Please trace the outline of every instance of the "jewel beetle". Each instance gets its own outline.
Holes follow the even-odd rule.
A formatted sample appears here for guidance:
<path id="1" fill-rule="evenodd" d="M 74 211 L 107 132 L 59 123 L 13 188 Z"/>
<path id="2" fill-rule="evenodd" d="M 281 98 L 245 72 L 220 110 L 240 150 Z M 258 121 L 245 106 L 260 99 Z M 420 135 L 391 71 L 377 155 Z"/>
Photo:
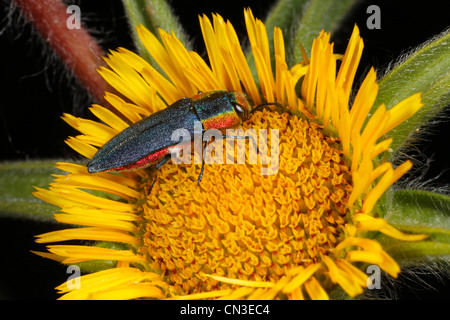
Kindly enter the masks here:
<path id="1" fill-rule="evenodd" d="M 235 127 L 250 118 L 253 110 L 244 92 L 219 90 L 218 91 L 200 92 L 191 98 L 182 98 L 166 108 L 142 119 L 127 128 L 115 136 L 99 149 L 89 162 L 87 166 L 89 174 L 104 171 L 118 171 L 139 169 L 155 164 L 157 169 L 170 159 L 171 153 L 175 152 L 176 143 L 171 138 L 172 132 L 177 129 L 186 128 L 193 138 L 195 121 L 201 121 L 203 132 L 212 128 L 222 130 Z M 203 161 L 198 183 L 200 182 L 203 173 L 204 165 Z M 235 138 L 254 139 L 248 136 L 240 136 Z M 276 103 L 267 103 L 266 105 Z"/>

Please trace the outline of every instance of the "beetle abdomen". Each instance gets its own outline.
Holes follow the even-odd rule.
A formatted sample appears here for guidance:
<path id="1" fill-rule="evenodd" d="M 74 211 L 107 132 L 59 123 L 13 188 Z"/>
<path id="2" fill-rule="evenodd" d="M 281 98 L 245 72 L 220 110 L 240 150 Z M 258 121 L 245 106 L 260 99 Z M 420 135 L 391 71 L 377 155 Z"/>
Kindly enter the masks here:
<path id="1" fill-rule="evenodd" d="M 92 173 L 104 171 L 115 171 L 137 169 L 153 163 L 166 154 L 169 153 L 168 148 L 178 143 L 178 141 L 172 141 L 172 132 L 177 129 L 181 128 L 185 128 L 193 135 L 194 122 L 198 117 L 190 110 L 190 99 L 182 99 L 169 107 L 161 111 L 143 119 L 127 128 L 114 137 L 103 146 L 94 156 L 88 164 L 88 171 Z"/>

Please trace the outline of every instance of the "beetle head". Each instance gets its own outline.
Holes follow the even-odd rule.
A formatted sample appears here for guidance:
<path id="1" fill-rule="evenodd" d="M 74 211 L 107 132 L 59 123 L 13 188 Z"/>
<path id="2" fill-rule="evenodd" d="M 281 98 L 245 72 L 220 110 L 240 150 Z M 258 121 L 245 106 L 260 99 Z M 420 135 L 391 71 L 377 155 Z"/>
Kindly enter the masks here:
<path id="1" fill-rule="evenodd" d="M 235 111 L 242 120 L 243 121 L 245 121 L 250 118 L 250 114 L 252 109 L 250 102 L 249 102 L 245 93 L 237 91 L 233 92 L 231 92 L 234 98 L 232 103 L 234 107 Z"/>

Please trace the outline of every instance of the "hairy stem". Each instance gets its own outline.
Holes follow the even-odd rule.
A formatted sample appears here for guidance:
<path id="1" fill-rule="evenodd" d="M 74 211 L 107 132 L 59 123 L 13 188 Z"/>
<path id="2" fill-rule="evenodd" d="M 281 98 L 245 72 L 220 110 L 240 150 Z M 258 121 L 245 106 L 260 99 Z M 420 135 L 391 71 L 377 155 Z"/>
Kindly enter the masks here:
<path id="1" fill-rule="evenodd" d="M 87 90 L 92 98 L 103 105 L 107 105 L 103 96 L 105 91 L 108 91 L 109 87 L 105 80 L 101 77 L 97 71 L 98 67 L 104 64 L 102 57 L 104 53 L 102 49 L 97 42 L 86 30 L 82 25 L 72 28 L 68 28 L 68 20 L 72 15 L 71 11 L 67 12 L 67 7 L 61 0 L 14 0 L 23 14 L 45 41 L 60 58 L 66 66 Z"/>

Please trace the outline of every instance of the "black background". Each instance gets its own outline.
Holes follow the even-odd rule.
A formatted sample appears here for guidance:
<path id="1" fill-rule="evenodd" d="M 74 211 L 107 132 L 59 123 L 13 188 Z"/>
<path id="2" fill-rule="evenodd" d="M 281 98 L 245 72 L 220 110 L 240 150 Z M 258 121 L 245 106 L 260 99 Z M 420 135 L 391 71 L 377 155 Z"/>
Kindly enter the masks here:
<path id="1" fill-rule="evenodd" d="M 86 109 L 92 102 L 81 86 L 66 72 L 56 57 L 49 52 L 27 24 L 15 21 L 11 26 L 6 18 L 9 13 L 9 0 L 0 0 L 0 108 L 0 160 L 26 160 L 52 158 L 79 159 L 77 155 L 63 142 L 66 137 L 76 133 L 59 118 L 65 112 L 84 117 L 90 117 Z M 358 70 L 357 81 L 372 66 L 381 71 L 393 60 L 447 28 L 450 24 L 447 1 L 410 2 L 412 1 L 361 1 L 343 21 L 339 30 L 331 37 L 335 44 L 335 52 L 344 52 L 349 37 L 355 23 L 359 26 L 365 45 L 361 65 Z M 53 229 L 57 226 L 35 222 L 1 219 L 0 226 L 0 299 L 53 299 L 57 297 L 54 287 L 67 280 L 66 268 L 31 254 L 28 250 L 43 250 L 43 246 L 34 243 L 33 236 Z M 172 1 L 174 11 L 193 41 L 195 50 L 205 57 L 205 52 L 198 22 L 198 14 L 216 12 L 233 23 L 241 39 L 245 39 L 245 27 L 242 8 L 250 6 L 255 16 L 263 20 L 274 1 L 244 1 L 240 0 L 212 1 L 191 0 L 187 1 Z M 95 0 L 67 1 L 67 3 L 80 5 L 82 21 L 106 51 L 120 46 L 133 49 L 128 27 L 120 1 Z M 447 185 L 450 180 L 448 148 L 449 121 L 442 117 L 440 124 L 434 127 L 434 133 L 417 148 L 423 152 L 424 158 L 433 159 L 432 167 L 424 172 L 424 179 L 430 179 L 440 174 L 439 185 Z M 426 273 L 420 277 L 423 282 L 400 277 L 404 285 L 399 285 L 395 291 L 395 298 L 449 298 L 448 281 L 440 281 L 437 277 Z M 366 8 L 372 4 L 378 5 L 381 10 L 381 30 L 369 30 L 366 26 L 367 17 Z M 429 288 L 423 283 L 430 283 L 434 288 Z"/>

